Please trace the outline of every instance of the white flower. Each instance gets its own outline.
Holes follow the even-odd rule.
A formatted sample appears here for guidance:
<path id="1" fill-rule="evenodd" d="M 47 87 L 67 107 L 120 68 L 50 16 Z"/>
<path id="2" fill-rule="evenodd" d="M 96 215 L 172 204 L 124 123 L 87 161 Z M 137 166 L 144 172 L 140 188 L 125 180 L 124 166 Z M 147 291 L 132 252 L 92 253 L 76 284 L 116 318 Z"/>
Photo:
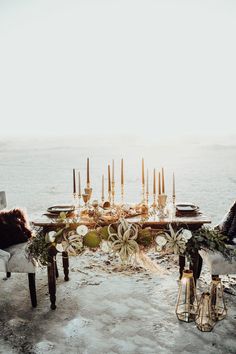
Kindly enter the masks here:
<path id="1" fill-rule="evenodd" d="M 64 220 L 62 221 L 66 220 L 67 214 L 64 212 L 60 212 L 59 217 L 59 219 Z"/>
<path id="2" fill-rule="evenodd" d="M 61 243 L 58 243 L 56 246 L 56 250 L 61 253 L 65 250 L 64 249 Z"/>
<path id="3" fill-rule="evenodd" d="M 166 238 L 164 236 L 158 235 L 160 236 L 157 236 L 155 240 L 158 246 L 160 246 L 162 248 L 167 242 Z"/>
<path id="4" fill-rule="evenodd" d="M 192 236 L 192 232 L 190 230 L 184 229 L 183 229 L 181 233 L 181 234 L 184 238 L 187 242 Z"/>
<path id="5" fill-rule="evenodd" d="M 77 234 L 81 236 L 85 236 L 88 232 L 88 227 L 84 225 L 81 225 L 77 227 L 76 232 Z"/>
<path id="6" fill-rule="evenodd" d="M 53 243 L 55 241 L 56 237 L 56 233 L 55 231 L 52 231 L 48 232 L 45 236 L 45 241 L 48 243 Z"/>

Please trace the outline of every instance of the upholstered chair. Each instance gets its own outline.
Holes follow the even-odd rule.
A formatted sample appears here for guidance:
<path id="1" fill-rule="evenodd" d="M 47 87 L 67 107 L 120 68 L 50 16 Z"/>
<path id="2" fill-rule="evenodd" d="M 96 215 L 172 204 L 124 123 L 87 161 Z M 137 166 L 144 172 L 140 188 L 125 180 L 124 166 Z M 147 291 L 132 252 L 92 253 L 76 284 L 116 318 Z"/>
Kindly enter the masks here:
<path id="1" fill-rule="evenodd" d="M 26 273 L 28 276 L 30 294 L 32 306 L 35 307 L 37 306 L 35 279 L 36 265 L 31 262 L 28 258 L 26 253 L 26 249 L 27 243 L 23 243 L 17 244 L 4 249 L 4 250 L 0 249 L 0 272 L 4 272 L 9 279 L 12 273 Z M 5 192 L 0 192 L 0 209 L 6 208 L 6 201 Z"/>
<path id="2" fill-rule="evenodd" d="M 225 259 L 220 253 L 202 250 L 199 252 L 204 262 L 208 267 L 210 271 L 212 276 L 219 275 L 236 275 L 236 261 L 231 262 Z M 236 247 L 236 203 L 235 201 L 229 210 L 223 218 L 219 225 L 215 226 L 215 228 L 220 230 L 222 233 L 228 237 L 228 241 L 231 246 Z"/>

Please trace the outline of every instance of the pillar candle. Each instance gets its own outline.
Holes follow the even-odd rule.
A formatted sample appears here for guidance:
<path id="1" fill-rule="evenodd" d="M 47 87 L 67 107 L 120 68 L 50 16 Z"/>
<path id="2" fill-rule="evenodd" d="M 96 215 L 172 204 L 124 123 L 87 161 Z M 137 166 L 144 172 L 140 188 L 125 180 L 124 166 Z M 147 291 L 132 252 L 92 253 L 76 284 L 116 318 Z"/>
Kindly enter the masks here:
<path id="1" fill-rule="evenodd" d="M 165 194 L 165 183 L 164 172 L 164 168 L 162 168 L 162 194 Z"/>
<path id="2" fill-rule="evenodd" d="M 78 173 L 78 194 L 80 198 L 82 194 L 81 193 L 81 181 L 80 170 Z"/>
<path id="3" fill-rule="evenodd" d="M 142 183 L 143 187 L 145 183 L 144 168 L 144 160 L 142 157 Z"/>
<path id="4" fill-rule="evenodd" d="M 73 169 L 73 192 L 75 195 L 76 191 L 76 182 L 75 169 Z"/>
<path id="5" fill-rule="evenodd" d="M 160 196 L 161 192 L 161 176 L 159 171 L 158 176 L 158 193 Z"/>
<path id="6" fill-rule="evenodd" d="M 121 184 L 123 187 L 124 183 L 124 162 L 122 157 L 121 162 Z"/>
<path id="7" fill-rule="evenodd" d="M 111 190 L 111 182 L 110 169 L 110 165 L 108 165 L 108 192 L 112 191 Z"/>
<path id="8" fill-rule="evenodd" d="M 89 158 L 87 158 L 87 185 L 91 184 L 90 183 L 90 171 L 89 162 Z"/>
<path id="9" fill-rule="evenodd" d="M 156 171 L 154 167 L 153 174 L 153 194 L 156 195 Z"/>

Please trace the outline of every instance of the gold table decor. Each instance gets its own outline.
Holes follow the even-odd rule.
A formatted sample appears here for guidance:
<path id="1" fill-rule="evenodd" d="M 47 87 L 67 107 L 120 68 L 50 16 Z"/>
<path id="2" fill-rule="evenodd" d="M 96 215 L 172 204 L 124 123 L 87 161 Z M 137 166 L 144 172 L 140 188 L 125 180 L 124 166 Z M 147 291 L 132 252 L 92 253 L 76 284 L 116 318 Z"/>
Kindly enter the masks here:
<path id="1" fill-rule="evenodd" d="M 192 270 L 184 270 L 183 273 L 182 277 L 179 284 L 179 289 L 176 307 L 176 313 L 177 317 L 180 321 L 189 322 L 193 322 L 195 319 L 196 312 L 197 306 L 197 301 L 195 283 Z"/>
<path id="2" fill-rule="evenodd" d="M 205 332 L 211 332 L 215 324 L 214 315 L 213 317 L 211 302 L 211 297 L 209 292 L 204 292 L 201 296 L 197 310 L 195 322 L 199 330 Z"/>
<path id="3" fill-rule="evenodd" d="M 213 314 L 216 320 L 221 320 L 225 318 L 227 314 L 227 310 L 226 305 L 224 299 L 224 295 L 223 286 L 221 280 L 219 276 L 212 276 L 212 279 L 210 287 L 210 291 L 211 303 Z"/>

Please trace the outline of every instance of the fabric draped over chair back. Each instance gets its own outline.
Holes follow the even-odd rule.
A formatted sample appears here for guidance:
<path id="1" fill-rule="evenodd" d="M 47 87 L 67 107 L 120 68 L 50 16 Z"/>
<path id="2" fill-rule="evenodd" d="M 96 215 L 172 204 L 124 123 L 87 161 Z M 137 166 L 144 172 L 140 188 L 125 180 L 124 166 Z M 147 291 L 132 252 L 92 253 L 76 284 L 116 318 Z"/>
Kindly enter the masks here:
<path id="1" fill-rule="evenodd" d="M 229 241 L 232 242 L 235 237 L 236 239 L 236 200 L 226 214 L 221 222 L 218 226 L 224 235 L 228 236 Z"/>

